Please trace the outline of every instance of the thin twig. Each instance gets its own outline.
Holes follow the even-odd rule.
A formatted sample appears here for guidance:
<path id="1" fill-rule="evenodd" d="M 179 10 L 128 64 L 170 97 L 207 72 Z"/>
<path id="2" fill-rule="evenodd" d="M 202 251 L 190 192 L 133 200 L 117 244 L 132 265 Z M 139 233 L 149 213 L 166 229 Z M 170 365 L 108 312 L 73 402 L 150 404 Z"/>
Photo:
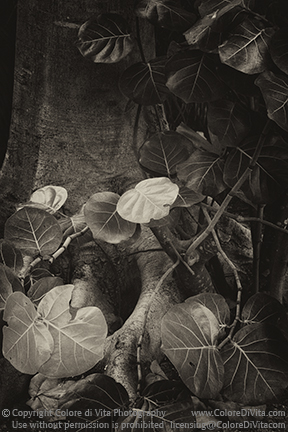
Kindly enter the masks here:
<path id="1" fill-rule="evenodd" d="M 220 350 L 226 343 L 232 339 L 234 332 L 236 326 L 240 318 L 241 300 L 242 290 L 242 286 L 237 269 L 235 265 L 229 258 L 222 248 L 217 235 L 213 228 L 212 234 L 218 250 L 233 272 L 237 288 L 236 312 L 235 318 L 230 328 L 228 336 L 219 344 L 218 349 Z M 207 210 L 205 207 L 202 207 L 203 212 L 207 220 L 208 224 L 211 223 L 211 219 Z"/>

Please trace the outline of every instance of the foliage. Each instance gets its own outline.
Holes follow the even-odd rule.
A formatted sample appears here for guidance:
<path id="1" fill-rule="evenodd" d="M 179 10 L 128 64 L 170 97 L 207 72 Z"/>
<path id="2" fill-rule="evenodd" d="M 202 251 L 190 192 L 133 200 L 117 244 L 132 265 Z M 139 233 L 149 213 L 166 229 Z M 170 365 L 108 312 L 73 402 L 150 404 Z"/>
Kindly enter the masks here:
<path id="1" fill-rule="evenodd" d="M 166 414 L 161 416 L 159 430 L 166 430 L 166 423 L 175 431 L 183 420 L 192 425 L 196 418 L 191 412 L 204 399 L 222 399 L 224 403 L 255 405 L 279 398 L 288 385 L 288 362 L 287 321 L 284 305 L 261 291 L 250 297 L 243 306 L 241 302 L 242 285 L 236 267 L 223 252 L 214 228 L 235 196 L 243 200 L 246 209 L 254 211 L 276 202 L 281 204 L 287 190 L 288 147 L 287 126 L 288 69 L 287 62 L 287 31 L 280 13 L 270 13 L 273 6 L 284 7 L 282 0 L 261 1 L 253 0 L 206 0 L 191 2 L 189 8 L 174 0 L 135 1 L 135 16 L 159 27 L 168 41 L 166 53 L 146 61 L 139 32 L 135 36 L 124 18 L 116 13 L 106 13 L 92 18 L 80 27 L 78 47 L 82 55 L 96 63 L 116 63 L 128 56 L 137 43 L 143 60 L 127 68 L 119 79 L 119 87 L 125 97 L 142 106 L 153 106 L 159 129 L 140 144 L 138 160 L 147 178 L 121 195 L 108 191 L 93 194 L 78 214 L 67 217 L 59 211 L 68 196 L 63 187 L 49 185 L 36 191 L 6 222 L 4 239 L 0 244 L 0 303 L 7 326 L 4 327 L 3 354 L 22 373 L 37 374 L 32 381 L 34 402 L 29 401 L 33 409 L 51 409 L 103 404 L 104 396 L 110 417 L 118 407 L 131 409 L 124 387 L 103 375 L 90 375 L 82 381 L 67 381 L 59 397 L 57 382 L 45 381 L 42 376 L 61 378 L 86 372 L 102 358 L 107 326 L 100 310 L 95 306 L 72 311 L 69 304 L 74 286 L 61 284 L 53 275 L 32 275 L 40 262 L 50 263 L 66 250 L 72 240 L 90 230 L 94 239 L 120 245 L 127 240 L 133 241 L 140 224 L 148 224 L 156 234 L 158 227 L 168 226 L 169 238 L 174 239 L 171 256 L 174 268 L 181 262 L 193 274 L 192 264 L 215 254 L 215 247 L 232 269 L 238 291 L 237 298 L 230 308 L 223 295 L 207 293 L 192 297 L 172 307 L 163 318 L 161 327 L 162 349 L 176 369 L 183 383 L 153 377 L 127 416 L 113 416 L 113 428 L 133 430 L 141 425 L 151 411 L 162 407 Z M 184 232 L 178 221 L 198 203 L 204 203 L 201 208 L 207 222 L 199 236 Z M 258 218 L 258 239 L 253 231 L 255 267 L 254 278 L 259 292 L 259 247 L 265 221 L 262 216 Z M 212 197 L 218 205 L 216 209 L 208 205 Z M 270 224 L 284 236 L 284 228 Z M 216 214 L 211 221 L 207 208 Z M 283 302 L 283 293 L 279 291 L 276 296 Z M 23 280 L 29 283 L 29 291 L 25 290 Z M 202 118 L 198 121 L 195 111 L 200 111 Z M 201 246 L 208 236 L 207 249 Z"/>

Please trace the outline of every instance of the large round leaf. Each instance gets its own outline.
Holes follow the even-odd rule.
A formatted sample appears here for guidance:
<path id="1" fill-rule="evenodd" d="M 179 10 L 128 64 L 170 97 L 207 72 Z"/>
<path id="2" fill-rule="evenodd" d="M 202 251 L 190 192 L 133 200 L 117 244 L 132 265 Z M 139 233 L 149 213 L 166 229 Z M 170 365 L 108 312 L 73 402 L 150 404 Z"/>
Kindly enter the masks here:
<path id="1" fill-rule="evenodd" d="M 220 98 L 223 93 L 223 84 L 218 78 L 216 70 L 216 64 L 212 55 L 203 53 L 197 50 L 178 52 L 169 59 L 166 65 L 167 86 L 171 92 L 187 103 L 211 101 Z"/>
<path id="2" fill-rule="evenodd" d="M 144 180 L 137 184 L 134 189 L 129 190 L 121 196 L 117 205 L 117 211 L 126 220 L 137 223 L 149 223 L 153 219 L 158 220 L 168 215 L 171 206 L 177 197 L 179 189 L 177 185 L 171 182 L 168 178 L 161 177 L 159 178 L 155 178 Z"/>
<path id="3" fill-rule="evenodd" d="M 272 324 L 277 325 L 280 320 L 285 318 L 286 314 L 283 306 L 278 300 L 271 296 L 263 292 L 257 293 L 250 297 L 244 306 L 241 315 L 241 320 L 244 324 L 261 323 L 268 323 Z"/>
<path id="4" fill-rule="evenodd" d="M 149 20 L 152 24 L 156 25 L 176 31 L 183 32 L 192 26 L 195 21 L 195 15 L 192 13 L 187 11 L 183 8 L 179 7 L 178 2 L 174 0 L 137 0 L 135 11 L 137 16 Z"/>
<path id="5" fill-rule="evenodd" d="M 89 58 L 96 63 L 114 63 L 119 61 L 130 53 L 134 46 L 134 40 L 132 36 L 127 22 L 122 16 L 114 13 L 103 13 L 96 18 L 94 17 L 89 20 L 80 27 L 78 35 L 79 40 L 78 47 L 83 56 Z"/>
<path id="6" fill-rule="evenodd" d="M 224 99 L 209 103 L 207 120 L 209 131 L 216 135 L 223 148 L 229 146 L 237 146 L 249 133 L 251 124 L 250 119 L 249 112 L 243 108 L 240 104 Z"/>
<path id="7" fill-rule="evenodd" d="M 29 202 L 24 204 L 25 206 L 29 206 L 43 209 L 52 214 L 56 213 L 56 211 L 60 209 L 66 201 L 68 195 L 67 191 L 64 187 L 48 185 L 38 189 L 31 195 Z"/>
<path id="8" fill-rule="evenodd" d="M 229 325 L 230 321 L 230 310 L 228 305 L 223 296 L 219 294 L 215 293 L 200 293 L 200 294 L 190 297 L 185 300 L 185 303 L 189 304 L 197 302 L 201 304 L 211 310 L 217 319 L 221 326 L 225 326 Z"/>
<path id="9" fill-rule="evenodd" d="M 30 374 L 34 374 L 39 371 L 40 366 L 49 359 L 54 348 L 54 344 L 53 339 L 45 323 L 41 319 L 30 299 L 20 292 L 15 292 L 8 297 L 6 304 L 3 317 L 8 325 L 3 328 L 3 355 L 16 369 L 23 373 Z"/>
<path id="10" fill-rule="evenodd" d="M 92 232 L 94 238 L 102 240 L 112 244 L 116 244 L 131 237 L 135 233 L 136 225 L 123 219 L 119 214 L 116 209 L 119 198 L 118 194 L 110 192 L 100 192 L 91 196 L 84 208 L 84 213 L 86 222 Z"/>
<path id="11" fill-rule="evenodd" d="M 190 207 L 194 204 L 198 203 L 204 200 L 205 196 L 200 193 L 194 191 L 184 186 L 180 188 L 177 198 L 173 204 L 172 204 L 171 208 L 178 207 Z"/>
<path id="12" fill-rule="evenodd" d="M 222 63 L 234 68 L 239 71 L 249 74 L 253 74 L 260 73 L 267 69 L 269 65 L 270 57 L 268 49 L 268 43 L 275 31 L 273 28 L 266 28 L 259 20 L 253 19 L 248 19 L 236 27 L 229 37 L 219 48 L 219 53 Z"/>
<path id="13" fill-rule="evenodd" d="M 189 158 L 188 160 L 182 163 L 177 166 L 177 175 L 180 180 L 184 182 L 187 187 L 195 191 L 195 192 L 214 197 L 227 188 L 223 180 L 223 172 L 224 164 L 222 159 L 217 155 L 212 153 L 196 150 Z"/>
<path id="14" fill-rule="evenodd" d="M 139 151 L 139 162 L 143 168 L 161 175 L 172 175 L 176 173 L 176 165 L 186 160 L 189 155 L 186 144 L 188 140 L 182 135 L 176 132 L 170 131 L 155 134 L 142 145 Z"/>
<path id="15" fill-rule="evenodd" d="M 163 103 L 165 100 L 169 91 L 166 85 L 165 66 L 166 58 L 161 57 L 150 60 L 148 63 L 136 63 L 126 69 L 120 77 L 119 82 L 119 88 L 125 96 L 137 103 L 143 105 L 153 105 Z"/>
<path id="16" fill-rule="evenodd" d="M 43 210 L 35 208 L 24 207 L 12 215 L 6 222 L 5 226 L 4 239 L 10 241 L 25 254 L 32 257 L 40 254 L 43 256 L 52 254 L 60 245 L 62 241 L 62 231 L 55 217 Z"/>
<path id="17" fill-rule="evenodd" d="M 89 307 L 80 308 L 73 319 L 70 312 L 70 302 L 74 285 L 65 285 L 56 287 L 49 291 L 41 301 L 38 307 L 38 312 L 47 325 L 54 342 L 54 348 L 49 360 L 41 365 L 39 372 L 48 377 L 60 378 L 78 375 L 83 373 L 92 368 L 103 356 L 104 342 L 107 335 L 107 325 L 103 314 L 99 308 L 93 306 Z"/>
<path id="18" fill-rule="evenodd" d="M 173 364 L 177 370 L 181 378 L 188 388 L 197 396 L 203 398 L 213 398 L 217 396 L 223 385 L 224 373 L 224 368 L 222 359 L 216 345 L 221 328 L 220 323 L 210 309 L 198 302 L 190 302 L 175 305 L 171 308 L 164 317 L 161 324 L 162 346 L 163 351 Z"/>
<path id="19" fill-rule="evenodd" d="M 274 121 L 282 128 L 288 132 L 288 120 L 287 122 L 288 114 L 288 77 L 284 75 L 277 74 L 277 75 L 270 71 L 266 71 L 259 76 L 256 80 L 255 83 L 260 89 L 263 95 L 266 105 L 268 113 L 268 117 Z"/>
<path id="20" fill-rule="evenodd" d="M 288 384 L 288 344 L 279 329 L 270 324 L 264 324 L 256 323 L 246 326 L 236 333 L 232 341 L 225 345 L 221 352 L 225 368 L 225 378 L 223 392 L 228 399 L 246 405 L 258 405 L 272 400 L 276 400 L 281 395 Z"/>
<path id="21" fill-rule="evenodd" d="M 273 36 L 270 42 L 270 53 L 274 62 L 278 67 L 281 70 L 288 75 L 288 32 L 286 28 L 285 29 L 281 29 L 276 32 Z"/>

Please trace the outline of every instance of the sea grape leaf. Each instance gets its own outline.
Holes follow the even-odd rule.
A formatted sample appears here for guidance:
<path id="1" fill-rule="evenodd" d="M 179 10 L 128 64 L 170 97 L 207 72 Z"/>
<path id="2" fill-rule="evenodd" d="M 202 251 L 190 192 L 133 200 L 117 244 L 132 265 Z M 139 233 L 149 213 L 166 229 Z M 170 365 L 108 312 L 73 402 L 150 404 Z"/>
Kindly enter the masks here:
<path id="1" fill-rule="evenodd" d="M 119 200 L 119 195 L 112 192 L 100 192 L 91 196 L 85 205 L 84 210 L 85 219 L 87 224 L 91 230 L 94 238 L 102 240 L 113 244 L 117 244 L 133 236 L 136 228 L 135 224 L 123 219 L 117 211 L 117 204 Z"/>
<path id="2" fill-rule="evenodd" d="M 185 182 L 185 186 L 195 191 L 204 195 L 208 195 L 214 197 L 227 188 L 227 186 L 223 181 L 223 174 L 224 162 L 219 156 L 212 153 L 196 150 L 189 158 L 188 160 L 177 166 L 177 176 L 181 181 Z"/>
<path id="3" fill-rule="evenodd" d="M 78 37 L 78 48 L 82 55 L 90 59 L 96 63 L 115 63 L 126 57 L 131 52 L 134 47 L 134 39 L 132 35 L 128 24 L 122 16 L 115 13 L 104 13 L 96 17 L 93 17 L 82 25 L 79 30 Z"/>
<path id="4" fill-rule="evenodd" d="M 167 177 L 160 177 L 158 178 L 153 178 L 141 181 L 136 185 L 134 189 L 129 190 L 121 196 L 117 204 L 117 211 L 123 219 L 136 223 L 148 223 L 153 219 L 157 220 L 169 215 L 170 208 L 176 199 L 178 194 L 179 188 L 176 184 L 172 183 Z"/>
<path id="5" fill-rule="evenodd" d="M 177 198 L 173 204 L 172 204 L 171 208 L 178 207 L 190 207 L 194 204 L 198 203 L 204 200 L 205 196 L 200 193 L 196 192 L 195 191 L 184 186 L 179 188 L 179 192 Z"/>
<path id="6" fill-rule="evenodd" d="M 34 283 L 30 288 L 27 293 L 27 295 L 34 304 L 38 305 L 41 300 L 47 292 L 49 292 L 52 288 L 63 285 L 63 281 L 62 278 L 53 276 L 50 276 L 42 278 Z"/>
<path id="7" fill-rule="evenodd" d="M 64 204 L 66 202 L 68 195 L 67 191 L 64 187 L 49 185 L 43 187 L 38 189 L 31 195 L 30 200 L 22 206 L 26 206 L 38 208 L 45 210 L 49 213 L 52 214 L 56 213 Z"/>
<path id="8" fill-rule="evenodd" d="M 260 323 L 255 323 L 244 327 L 237 332 L 231 341 L 226 344 L 221 351 L 225 369 L 223 392 L 224 396 L 231 400 L 242 404 L 253 405 L 264 403 L 274 400 L 281 396 L 288 383 L 288 343 L 283 336 L 278 328 L 270 324 Z"/>
<path id="9" fill-rule="evenodd" d="M 172 93 L 181 99 L 186 103 L 201 102 L 205 102 L 218 99 L 223 95 L 224 84 L 218 78 L 214 56 L 202 52 L 198 50 L 191 50 L 187 51 L 181 52 L 175 54 L 167 61 L 166 66 L 167 86 Z"/>
<path id="10" fill-rule="evenodd" d="M 23 373 L 30 374 L 35 374 L 39 369 L 43 363 L 47 361 L 50 357 L 54 348 L 54 344 L 53 339 L 45 323 L 41 320 L 39 315 L 30 299 L 21 292 L 14 292 L 7 298 L 3 319 L 7 322 L 8 326 L 4 326 L 3 331 L 3 355 L 16 369 Z"/>
<path id="11" fill-rule="evenodd" d="M 73 320 L 70 311 L 70 302 L 74 285 L 65 285 L 56 287 L 50 290 L 39 303 L 38 308 L 38 312 L 47 326 L 54 342 L 54 348 L 53 352 L 48 360 L 40 366 L 39 372 L 48 377 L 55 378 L 62 378 L 81 374 L 92 368 L 103 356 L 104 341 L 107 334 L 107 325 L 103 314 L 99 308 L 92 306 L 78 309 Z"/>
<path id="12" fill-rule="evenodd" d="M 283 305 L 277 300 L 273 297 L 265 293 L 261 292 L 262 293 L 257 293 L 250 297 L 244 306 L 241 315 L 241 321 L 245 324 L 262 323 L 266 323 L 276 325 L 281 319 L 285 319 L 286 314 Z"/>
<path id="13" fill-rule="evenodd" d="M 193 25 L 196 19 L 195 14 L 192 13 L 178 6 L 177 2 L 173 0 L 141 0 L 136 3 L 135 12 L 137 16 L 149 20 L 152 24 L 160 26 L 175 31 L 183 32 Z"/>
<path id="14" fill-rule="evenodd" d="M 222 154 L 222 146 L 217 146 L 209 141 L 203 136 L 198 132 L 196 132 L 183 123 L 180 123 L 176 130 L 179 133 L 183 135 L 187 138 L 188 138 L 192 145 L 193 151 L 192 149 L 191 154 L 197 149 L 220 155 Z"/>
<path id="15" fill-rule="evenodd" d="M 287 29 L 282 28 L 277 31 L 271 38 L 269 48 L 270 48 L 270 52 L 272 59 L 277 66 L 281 70 L 288 75 L 288 33 Z"/>
<path id="16" fill-rule="evenodd" d="M 271 120 L 275 121 L 282 129 L 288 131 L 288 77 L 284 75 L 276 74 L 270 71 L 266 71 L 259 76 L 256 80 L 255 83 L 260 89 L 263 95 L 266 104 L 268 116 Z"/>
<path id="17" fill-rule="evenodd" d="M 62 239 L 62 234 L 61 229 L 55 217 L 44 210 L 30 207 L 24 207 L 15 213 L 6 221 L 4 235 L 5 240 L 11 241 L 15 247 L 19 248 L 22 253 L 32 257 L 40 254 L 41 256 L 50 255 L 57 250 L 61 243 Z"/>
<path id="18" fill-rule="evenodd" d="M 137 103 L 145 106 L 159 104 L 163 103 L 166 99 L 169 92 L 168 88 L 166 86 L 165 66 L 167 59 L 163 57 L 159 57 L 149 61 L 148 63 L 141 63 L 143 62 L 136 63 L 126 69 L 120 77 L 119 82 L 119 88 L 125 96 Z"/>
<path id="19" fill-rule="evenodd" d="M 275 31 L 273 28 L 268 28 L 258 20 L 249 18 L 242 23 L 238 25 L 229 37 L 223 44 L 219 46 L 219 50 L 220 60 L 225 64 L 242 72 L 249 74 L 254 74 L 263 72 L 269 67 L 270 61 L 270 57 L 268 47 L 268 43 Z"/>
<path id="20" fill-rule="evenodd" d="M 264 146 L 254 169 L 249 175 L 247 181 L 243 184 L 242 189 L 248 199 L 255 203 L 264 203 L 273 202 L 279 194 L 281 189 L 281 183 L 287 180 L 287 170 L 288 166 L 287 151 L 277 144 L 270 146 Z M 247 139 L 238 147 L 232 150 L 225 162 L 224 171 L 224 181 L 232 188 L 248 167 L 257 144 L 257 138 L 252 137 Z"/>
<path id="21" fill-rule="evenodd" d="M 188 302 L 173 306 L 165 315 L 161 322 L 162 349 L 166 355 L 176 368 L 181 378 L 187 387 L 197 396 L 203 398 L 213 398 L 217 396 L 223 385 L 224 366 L 219 352 L 216 346 L 218 336 L 221 329 L 220 324 L 214 314 L 205 306 L 197 302 Z"/>
<path id="22" fill-rule="evenodd" d="M 204 306 L 211 310 L 217 319 L 221 326 L 226 326 L 230 324 L 230 310 L 228 305 L 223 296 L 219 294 L 215 293 L 200 293 L 200 294 L 190 297 L 185 300 L 185 303 L 190 304 L 195 302 L 199 303 Z"/>
<path id="23" fill-rule="evenodd" d="M 139 162 L 143 168 L 161 175 L 166 176 L 174 175 L 176 172 L 176 165 L 188 159 L 189 155 L 188 151 L 186 147 L 187 139 L 182 135 L 173 131 L 168 131 L 164 132 L 160 132 L 155 134 L 150 138 L 144 142 L 139 151 Z"/>
<path id="24" fill-rule="evenodd" d="M 8 267 L 17 274 L 22 268 L 23 266 L 23 260 L 22 255 L 20 250 L 14 247 L 12 243 L 6 240 L 2 239 L 0 239 L 0 262 Z"/>
<path id="25" fill-rule="evenodd" d="M 58 407 L 58 399 L 62 394 L 63 390 L 72 382 L 67 380 L 66 382 L 60 381 L 60 379 L 54 379 L 48 378 L 41 374 L 38 373 L 31 378 L 29 386 L 29 394 L 32 398 L 25 403 L 33 409 L 33 410 L 38 412 L 38 416 L 43 415 L 42 418 L 48 421 L 55 421 L 64 420 L 65 417 L 53 415 Z M 58 392 L 58 397 L 57 399 L 53 396 L 57 388 Z M 53 392 L 51 397 L 49 391 Z"/>
<path id="26" fill-rule="evenodd" d="M 207 119 L 209 130 L 210 131 L 217 136 L 222 147 L 233 146 L 237 146 L 249 133 L 251 125 L 249 112 L 243 108 L 240 104 L 224 99 L 222 99 L 217 101 L 209 103 Z"/>
<path id="27" fill-rule="evenodd" d="M 156 381 L 149 385 L 144 388 L 142 395 L 155 403 L 160 404 L 166 403 L 172 400 L 176 400 L 182 393 L 188 392 L 187 387 L 185 387 L 182 381 L 173 381 L 166 379 L 162 379 L 157 381 Z"/>
<path id="28" fill-rule="evenodd" d="M 53 277 L 53 275 L 49 270 L 45 268 L 37 267 L 38 268 L 34 268 L 29 275 L 27 275 L 24 281 L 24 284 L 25 292 L 28 292 L 32 285 L 37 281 L 43 278 L 48 277 Z"/>
<path id="29" fill-rule="evenodd" d="M 11 294 L 16 291 L 18 291 L 23 292 L 24 290 L 22 285 L 19 279 L 16 275 L 13 270 L 6 266 L 7 265 L 0 264 L 0 310 L 3 310 L 5 306 L 6 301 L 10 294 Z"/>
<path id="30" fill-rule="evenodd" d="M 208 14 L 212 14 L 212 13 L 225 8 L 227 10 L 235 8 L 236 6 L 243 5 L 245 4 L 245 0 L 203 0 L 200 4 L 198 9 L 201 16 L 202 17 L 203 17 Z"/>

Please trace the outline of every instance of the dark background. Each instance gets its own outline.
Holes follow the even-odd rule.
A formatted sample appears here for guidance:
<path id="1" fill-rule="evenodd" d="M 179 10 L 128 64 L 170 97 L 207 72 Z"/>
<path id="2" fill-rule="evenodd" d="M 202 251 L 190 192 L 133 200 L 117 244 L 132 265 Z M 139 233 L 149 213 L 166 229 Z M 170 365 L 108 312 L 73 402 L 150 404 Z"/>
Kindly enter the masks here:
<path id="1" fill-rule="evenodd" d="M 9 133 L 9 128 L 10 124 L 12 103 L 13 83 L 14 60 L 15 54 L 16 15 L 16 10 L 17 0 L 0 0 L 0 79 L 0 167 L 2 166 L 3 160 L 5 155 Z"/>

